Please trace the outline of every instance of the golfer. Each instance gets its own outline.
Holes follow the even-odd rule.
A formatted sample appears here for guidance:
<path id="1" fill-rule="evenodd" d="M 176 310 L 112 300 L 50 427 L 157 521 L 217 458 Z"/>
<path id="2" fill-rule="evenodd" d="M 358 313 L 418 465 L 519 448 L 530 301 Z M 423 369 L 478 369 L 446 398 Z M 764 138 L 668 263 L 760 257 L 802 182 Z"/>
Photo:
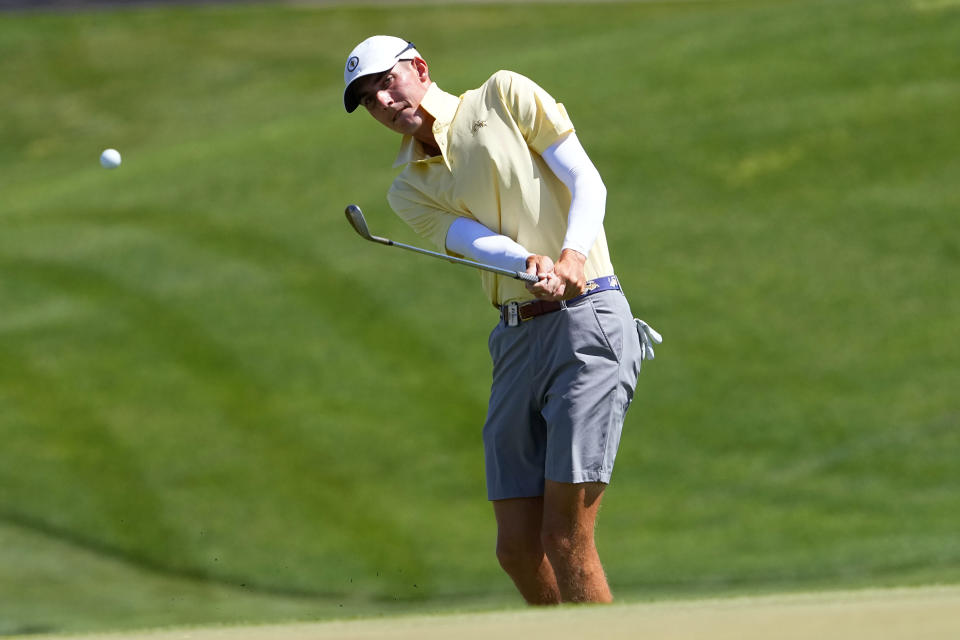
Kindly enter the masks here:
<path id="1" fill-rule="evenodd" d="M 346 61 L 344 103 L 348 113 L 362 106 L 375 120 L 403 136 L 395 166 L 403 168 L 387 194 L 390 205 L 413 229 L 447 253 L 539 276 L 534 285 L 483 271 L 482 286 L 488 299 L 501 313 L 489 340 L 494 373 L 488 412 L 483 431 L 488 498 L 492 501 L 498 529 L 496 552 L 500 563 L 528 603 L 607 602 L 613 600 L 594 542 L 595 518 L 612 472 L 625 413 L 631 401 L 643 358 L 653 358 L 652 342 L 661 339 L 648 325 L 634 318 L 612 267 L 603 227 L 606 192 L 602 180 L 580 144 L 564 107 L 534 82 L 513 72 L 499 71 L 478 88 L 456 97 L 432 82 L 427 64 L 411 42 L 391 36 L 373 36 L 361 42 Z"/>

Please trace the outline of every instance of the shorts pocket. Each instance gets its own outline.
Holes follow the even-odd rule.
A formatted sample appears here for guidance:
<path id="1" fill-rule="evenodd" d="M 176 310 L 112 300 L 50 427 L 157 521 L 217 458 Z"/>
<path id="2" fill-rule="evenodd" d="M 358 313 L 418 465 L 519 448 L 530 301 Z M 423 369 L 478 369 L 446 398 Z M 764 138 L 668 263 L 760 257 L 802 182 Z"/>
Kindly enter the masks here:
<path id="1" fill-rule="evenodd" d="M 623 337 L 624 333 L 621 319 L 615 308 L 610 305 L 602 303 L 602 298 L 595 301 L 591 300 L 589 304 L 605 344 L 613 358 L 619 363 L 623 353 Z"/>

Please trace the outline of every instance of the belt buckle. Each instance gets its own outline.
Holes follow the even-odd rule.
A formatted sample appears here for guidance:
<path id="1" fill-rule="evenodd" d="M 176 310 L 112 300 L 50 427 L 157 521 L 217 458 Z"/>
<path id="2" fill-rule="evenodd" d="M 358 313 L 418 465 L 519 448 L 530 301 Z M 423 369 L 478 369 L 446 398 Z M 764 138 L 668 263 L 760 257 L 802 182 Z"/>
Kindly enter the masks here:
<path id="1" fill-rule="evenodd" d="M 515 327 L 520 324 L 519 305 L 517 302 L 511 302 L 504 305 L 504 321 L 507 327 Z"/>

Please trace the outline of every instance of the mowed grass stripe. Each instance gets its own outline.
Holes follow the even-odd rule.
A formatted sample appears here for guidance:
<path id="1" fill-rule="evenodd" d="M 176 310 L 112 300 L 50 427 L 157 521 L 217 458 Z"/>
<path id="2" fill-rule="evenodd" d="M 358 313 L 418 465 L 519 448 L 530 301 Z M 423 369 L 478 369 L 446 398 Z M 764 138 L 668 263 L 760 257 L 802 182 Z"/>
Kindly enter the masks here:
<path id="1" fill-rule="evenodd" d="M 74 458 L 76 466 L 70 475 L 77 481 L 76 492 L 65 493 L 70 503 L 41 506 L 31 501 L 36 486 L 23 487 L 22 508 L 41 513 L 49 512 L 81 530 L 87 546 L 109 549 L 154 568 L 165 568 L 178 573 L 205 560 L 190 553 L 191 522 L 178 513 L 170 513 L 178 527 L 163 526 L 157 518 L 177 509 L 171 502 L 170 481 L 185 480 L 184 476 L 210 474 L 211 468 L 178 468 L 178 452 L 187 443 L 166 443 L 169 432 L 161 428 L 151 435 L 151 424 L 162 420 L 165 405 L 194 404 L 180 387 L 187 386 L 206 401 L 230 428 L 209 439 L 210 418 L 198 420 L 195 430 L 186 425 L 186 433 L 196 434 L 190 445 L 210 454 L 209 466 L 221 451 L 231 445 L 224 437 L 236 431 L 237 449 L 256 449 L 259 464 L 277 465 L 281 460 L 270 460 L 278 448 L 259 445 L 265 425 L 285 424 L 270 408 L 271 395 L 242 374 L 242 363 L 186 318 L 177 314 L 169 304 L 157 304 L 141 291 L 134 293 L 117 282 L 67 266 L 29 264 L 22 262 L 4 264 L 27 281 L 54 282 L 74 296 L 97 299 L 103 310 L 126 325 L 129 330 L 96 335 L 90 326 L 81 328 L 99 351 L 106 370 L 79 370 L 90 362 L 83 354 L 72 380 L 48 378 L 48 404 L 22 407 L 25 412 L 57 408 L 64 414 L 57 420 L 30 420 L 55 427 L 60 446 Z M 149 391 L 154 397 L 149 416 L 123 410 L 123 404 L 138 401 L 128 395 L 143 391 L 123 385 L 123 374 L 137 376 L 137 362 L 108 362 L 109 352 L 121 346 L 120 357 L 136 352 L 155 371 L 170 366 L 178 379 L 171 387 L 153 386 Z M 9 361 L 27 363 L 44 355 L 24 349 Z M 72 446 L 64 440 L 64 433 L 84 433 Z M 84 450 L 97 455 L 97 460 L 86 460 L 79 455 L 81 441 Z M 285 465 L 295 464 L 287 450 L 279 456 Z M 118 464 L 135 471 L 140 478 L 119 472 Z M 56 357 L 70 362 L 76 355 L 60 351 Z M 269 432 L 274 442 L 284 435 L 282 429 Z M 103 500 L 102 508 L 90 507 L 89 499 Z M 111 441 L 124 441 L 122 449 L 108 447 Z M 114 523 L 115 530 L 104 529 L 103 522 Z M 162 495 L 157 492 L 158 486 L 168 487 Z M 50 486 L 50 495 L 63 494 Z M 81 519 L 69 523 L 70 514 Z M 99 383 L 106 389 L 89 388 Z M 94 521 L 83 518 L 96 513 Z M 20 377 L 27 372 L 19 366 Z"/>
<path id="2" fill-rule="evenodd" d="M 210 331 L 174 309 L 169 296 L 157 298 L 143 291 L 133 294 L 122 284 L 89 274 L 85 277 L 78 269 L 69 266 L 31 265 L 32 269 L 22 262 L 6 265 L 29 279 L 38 271 L 73 295 L 87 298 L 94 296 L 110 302 L 101 306 L 114 317 L 131 316 L 126 324 L 135 329 L 137 341 L 147 338 L 162 348 L 174 347 L 157 360 L 159 350 L 144 357 L 154 368 L 173 357 L 176 369 L 186 368 L 190 395 L 205 396 L 222 416 L 216 419 L 224 421 L 239 440 L 235 445 L 239 449 L 251 449 L 258 457 L 257 463 L 271 467 L 296 468 L 292 457 L 309 433 L 299 433 L 283 444 L 284 431 L 295 424 L 290 418 L 270 409 L 274 396 L 282 397 L 282 390 L 269 389 L 254 378 L 264 376 L 237 354 L 228 351 Z M 245 236 L 236 229 L 225 232 L 219 228 L 201 232 L 195 222 L 189 235 L 219 246 L 214 253 L 226 257 L 223 247 L 229 244 L 231 253 L 248 261 L 254 256 L 278 272 L 285 272 L 293 254 L 286 245 L 277 245 L 274 251 L 264 236 Z M 393 551 L 404 537 L 404 532 L 390 529 L 388 520 L 348 506 L 361 496 L 347 496 L 335 493 L 322 493 L 327 501 L 339 497 L 348 502 L 341 506 L 334 503 L 324 505 L 323 511 L 343 512 L 342 523 L 348 530 L 370 530 L 370 536 L 384 536 Z M 320 487 L 350 485 L 353 473 L 364 466 L 362 457 L 339 473 L 330 455 L 336 447 L 336 438 L 328 438 L 326 446 L 311 450 L 301 464 L 304 473 Z M 318 322 L 330 332 L 339 324 L 348 329 L 355 314 L 375 316 L 379 308 L 360 302 L 351 307 L 350 313 L 311 304 L 311 312 L 298 315 L 320 319 L 327 314 L 333 318 L 330 322 Z M 324 268 L 291 269 L 309 274 L 291 289 L 304 294 L 305 301 L 319 291 L 331 292 L 330 279 Z M 218 430 L 211 438 L 192 445 L 216 452 L 230 446 Z M 166 544 L 152 546 L 153 562 L 167 554 L 169 548 L 181 548 L 176 540 L 165 536 Z M 359 363 L 353 372 L 363 365 L 371 367 L 371 375 L 396 368 L 396 362 L 371 363 L 376 358 L 369 358 L 363 363 Z M 378 559 L 380 546 L 371 543 L 369 565 L 375 567 L 383 564 L 383 559 Z M 408 571 L 414 582 L 421 573 L 408 565 L 417 555 L 412 549 L 405 556 Z M 443 393 L 454 403 L 463 385 L 454 384 Z M 168 432 L 161 430 L 156 435 L 157 443 L 141 443 L 137 446 L 162 446 Z M 255 580 L 221 576 L 223 580 L 256 586 Z M 209 558 L 191 558 L 178 553 L 178 562 L 210 562 Z M 332 423 L 319 434 L 342 433 L 341 425 Z M 394 322 L 391 326 L 393 340 L 402 339 L 401 327 Z M 174 389 L 155 390 L 183 402 Z M 143 543 L 145 531 L 136 531 L 132 537 Z M 417 338 L 404 341 L 415 353 Z M 162 476 L 169 475 L 165 462 L 162 469 L 155 472 Z M 218 567 L 209 568 L 211 578 L 217 578 Z M 176 263 L 157 258 L 153 265 Z M 137 253 L 148 254 L 153 250 L 142 246 Z M 136 439 L 143 439 L 142 430 L 134 429 Z M 126 343 L 126 336 L 120 335 L 126 350 L 134 346 Z M 196 311 L 186 306 L 182 311 L 188 315 Z M 234 525 L 239 526 L 246 520 L 239 516 Z M 421 348 L 428 356 L 433 350 L 428 347 Z M 233 473 L 243 473 L 242 467 L 236 466 Z M 211 426 L 200 423 L 200 432 Z M 202 386 L 213 382 L 214 387 L 207 389 Z M 185 261 L 181 258 L 177 263 L 181 269 Z M 323 360 L 324 353 L 316 353 L 317 358 Z M 130 497 L 137 496 L 137 491 L 131 490 Z M 284 330 L 288 332 L 293 328 L 288 324 Z M 179 445 L 170 452 L 174 453 L 183 445 Z M 365 524 L 363 518 L 374 518 Z M 316 477 L 326 472 L 332 475 Z M 442 382 L 437 388 L 444 389 Z"/>

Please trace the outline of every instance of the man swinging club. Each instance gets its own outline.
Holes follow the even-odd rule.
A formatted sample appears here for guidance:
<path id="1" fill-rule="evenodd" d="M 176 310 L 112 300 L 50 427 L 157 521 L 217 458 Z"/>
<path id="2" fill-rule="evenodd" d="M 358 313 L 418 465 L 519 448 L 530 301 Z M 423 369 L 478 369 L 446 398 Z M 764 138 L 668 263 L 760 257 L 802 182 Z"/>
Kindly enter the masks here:
<path id="1" fill-rule="evenodd" d="M 611 264 L 603 226 L 606 192 L 602 180 L 580 144 L 565 109 L 537 84 L 515 72 L 499 71 L 478 88 L 457 96 L 444 92 L 430 79 L 428 65 L 411 42 L 389 36 L 370 36 L 347 56 L 344 101 L 348 113 L 362 105 L 374 119 L 403 137 L 395 166 L 404 167 L 387 193 L 391 208 L 415 230 L 447 254 L 538 276 L 537 283 L 526 283 L 494 273 L 482 272 L 483 291 L 501 315 L 489 338 L 494 377 L 483 435 L 488 498 L 492 501 L 498 529 L 496 555 L 528 603 L 608 602 L 613 599 L 594 543 L 594 527 L 603 492 L 610 480 L 625 414 L 634 392 L 642 360 L 653 358 L 653 345 L 661 337 L 645 323 L 634 319 Z"/>

